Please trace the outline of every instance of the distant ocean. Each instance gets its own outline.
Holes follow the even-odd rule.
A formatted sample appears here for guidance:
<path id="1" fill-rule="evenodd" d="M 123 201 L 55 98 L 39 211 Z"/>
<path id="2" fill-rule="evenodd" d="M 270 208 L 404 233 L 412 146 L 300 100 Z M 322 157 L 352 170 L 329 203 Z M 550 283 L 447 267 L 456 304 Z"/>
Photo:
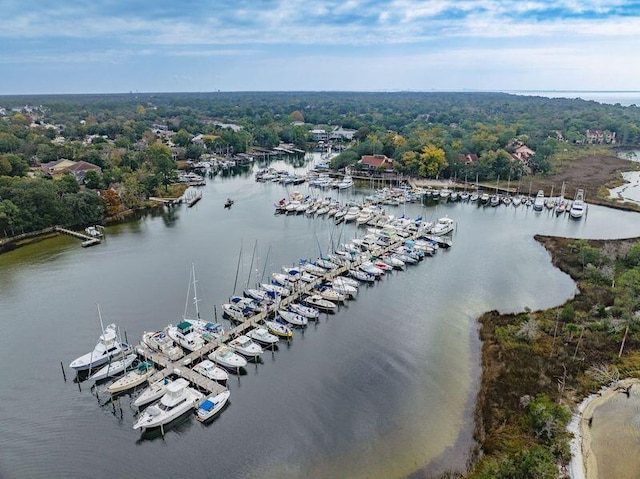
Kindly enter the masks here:
<path id="1" fill-rule="evenodd" d="M 505 93 L 530 96 L 541 96 L 551 98 L 579 98 L 585 100 L 592 100 L 600 103 L 613 104 L 619 103 L 620 105 L 627 106 L 634 104 L 640 106 L 640 91 L 573 91 L 551 90 L 513 90 L 511 91 L 505 91 Z"/>

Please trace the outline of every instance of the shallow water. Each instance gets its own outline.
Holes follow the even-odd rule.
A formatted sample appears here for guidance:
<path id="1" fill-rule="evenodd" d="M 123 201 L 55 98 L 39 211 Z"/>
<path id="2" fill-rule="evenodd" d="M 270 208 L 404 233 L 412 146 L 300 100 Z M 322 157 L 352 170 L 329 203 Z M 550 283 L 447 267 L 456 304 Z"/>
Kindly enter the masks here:
<path id="1" fill-rule="evenodd" d="M 0 477 L 132 477 L 141 475 L 227 477 L 403 477 L 420 470 L 418 477 L 450 469 L 463 469 L 472 445 L 473 409 L 479 374 L 479 343 L 475 318 L 487 310 L 513 311 L 545 308 L 560 304 L 575 293 L 571 278 L 552 267 L 549 254 L 531 237 L 536 233 L 581 237 L 627 237 L 640 235 L 638 215 L 592 206 L 581 222 L 520 207 L 483 208 L 461 203 L 424 207 L 418 203 L 390 209 L 388 213 L 432 219 L 448 214 L 458 222 L 453 248 L 402 272 L 395 272 L 372 287 L 363 287 L 356 300 L 311 326 L 258 365 L 249 365 L 246 375 L 230 380 L 231 404 L 218 419 L 206 427 L 187 417 L 169 429 L 164 438 L 133 432 L 134 417 L 128 395 L 111 404 L 103 391 L 97 399 L 88 383 L 64 382 L 59 368 L 92 348 L 100 331 L 95 308 L 99 302 L 104 321 L 118 323 L 132 343 L 146 330 L 156 330 L 179 320 L 184 311 L 191 263 L 195 264 L 202 317 L 210 318 L 233 290 L 238 270 L 237 292 L 285 264 L 292 264 L 364 232 L 352 224 L 335 228 L 330 220 L 273 215 L 273 204 L 288 193 L 281 185 L 255 183 L 251 172 L 238 176 L 213 178 L 203 189 L 203 200 L 191 209 L 180 208 L 107 229 L 107 241 L 85 250 L 73 238 L 57 237 L 0 256 L 0 317 L 4 332 L 0 337 L 0 405 Z M 231 210 L 222 208 L 227 196 L 236 200 Z M 369 191 L 357 190 L 344 196 L 361 196 Z M 257 240 L 256 258 L 250 261 Z"/>

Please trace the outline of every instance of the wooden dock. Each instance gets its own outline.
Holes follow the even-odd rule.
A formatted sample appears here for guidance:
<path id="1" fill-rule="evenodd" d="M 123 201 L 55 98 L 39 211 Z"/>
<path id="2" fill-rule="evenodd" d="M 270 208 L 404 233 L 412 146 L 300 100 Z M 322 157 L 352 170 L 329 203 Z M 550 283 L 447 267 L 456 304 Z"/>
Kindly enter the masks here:
<path id="1" fill-rule="evenodd" d="M 83 240 L 82 246 L 87 247 L 102 243 L 101 242 L 101 239 L 97 237 L 91 236 L 84 233 L 79 232 L 67 229 L 59 226 L 55 226 L 54 231 L 74 237 Z"/>
<path id="2" fill-rule="evenodd" d="M 177 361 L 171 361 L 165 356 L 141 344 L 135 349 L 139 354 L 157 365 L 158 371 L 152 378 L 159 379 L 174 374 L 184 378 L 208 394 L 215 395 L 225 390 L 225 386 L 202 375 L 192 370 L 191 366 L 197 362 L 208 357 L 208 355 L 221 345 L 253 328 L 258 326 L 270 317 L 275 312 L 270 310 L 249 317 L 243 322 L 226 331 L 216 340 L 208 342 L 200 349 L 190 353 Z M 327 280 L 331 280 L 347 272 L 351 269 L 359 267 L 363 260 L 353 261 L 349 266 L 340 266 L 333 270 L 328 271 L 313 282 L 307 283 L 296 289 L 288 296 L 280 299 L 279 306 L 284 307 L 293 302 L 297 301 L 306 295 L 311 294 L 315 286 Z M 380 247 L 370 252 L 370 256 L 378 256 L 397 248 L 409 240 L 415 240 L 419 233 L 415 233 L 407 238 L 401 238 L 386 247 Z"/>

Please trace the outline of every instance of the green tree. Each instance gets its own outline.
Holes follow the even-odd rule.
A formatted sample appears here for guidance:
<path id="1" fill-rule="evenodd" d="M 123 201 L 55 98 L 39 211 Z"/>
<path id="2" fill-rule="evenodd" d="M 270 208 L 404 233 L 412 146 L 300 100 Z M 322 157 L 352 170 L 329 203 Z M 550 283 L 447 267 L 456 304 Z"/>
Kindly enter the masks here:
<path id="1" fill-rule="evenodd" d="M 172 158 L 171 151 L 168 146 L 160 143 L 155 143 L 147 149 L 148 158 L 154 173 L 159 179 L 161 184 L 165 185 L 165 190 L 168 190 L 168 185 L 176 180 L 175 165 Z"/>
<path id="2" fill-rule="evenodd" d="M 13 235 L 15 234 L 13 224 L 15 219 L 19 213 L 19 208 L 11 201 L 7 199 L 0 201 L 0 227 L 3 231 L 5 236 L 7 236 L 9 232 Z"/>
<path id="3" fill-rule="evenodd" d="M 433 145 L 426 145 L 422 150 L 419 156 L 419 160 L 420 164 L 418 168 L 418 175 L 424 177 L 436 177 L 440 174 L 442 170 L 448 166 L 445 156 L 444 150 Z"/>
<path id="4" fill-rule="evenodd" d="M 172 138 L 172 141 L 177 145 L 185 148 L 189 146 L 193 137 L 191 134 L 184 129 L 180 129 Z"/>
<path id="5" fill-rule="evenodd" d="M 103 187 L 102 179 L 102 175 L 97 171 L 93 170 L 89 170 L 86 174 L 84 178 L 84 182 L 87 188 L 92 189 L 99 189 Z"/>

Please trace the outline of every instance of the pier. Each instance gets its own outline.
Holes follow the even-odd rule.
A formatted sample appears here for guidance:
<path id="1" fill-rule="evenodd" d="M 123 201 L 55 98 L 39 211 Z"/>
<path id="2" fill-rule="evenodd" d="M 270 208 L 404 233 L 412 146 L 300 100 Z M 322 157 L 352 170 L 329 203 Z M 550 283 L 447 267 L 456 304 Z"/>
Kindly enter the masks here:
<path id="1" fill-rule="evenodd" d="M 59 226 L 55 226 L 54 231 L 74 237 L 83 240 L 82 246 L 87 247 L 102 243 L 100 237 L 91 236 L 87 234 L 67 229 Z"/>
<path id="2" fill-rule="evenodd" d="M 149 379 L 149 383 L 173 374 L 186 379 L 208 395 L 216 395 L 227 389 L 225 386 L 194 371 L 190 368 L 194 363 L 206 358 L 217 348 L 251 329 L 259 326 L 272 315 L 276 314 L 275 310 L 270 309 L 248 317 L 247 319 L 226 331 L 217 339 L 205 343 L 203 347 L 186 355 L 177 361 L 171 361 L 164 355 L 149 348 L 143 344 L 136 346 L 136 352 L 140 355 L 156 364 L 158 371 L 153 377 Z M 359 259 L 347 265 L 343 265 L 332 270 L 328 270 L 312 282 L 307 283 L 297 282 L 298 287 L 294 288 L 290 295 L 280 299 L 276 306 L 283 308 L 309 294 L 313 294 L 314 287 L 328 280 L 332 280 L 360 266 L 365 259 Z M 396 249 L 402 245 L 408 240 L 415 240 L 421 233 L 416 232 L 405 238 L 399 238 L 394 242 L 385 247 L 378 247 L 368 252 L 370 256 L 378 256 Z"/>

